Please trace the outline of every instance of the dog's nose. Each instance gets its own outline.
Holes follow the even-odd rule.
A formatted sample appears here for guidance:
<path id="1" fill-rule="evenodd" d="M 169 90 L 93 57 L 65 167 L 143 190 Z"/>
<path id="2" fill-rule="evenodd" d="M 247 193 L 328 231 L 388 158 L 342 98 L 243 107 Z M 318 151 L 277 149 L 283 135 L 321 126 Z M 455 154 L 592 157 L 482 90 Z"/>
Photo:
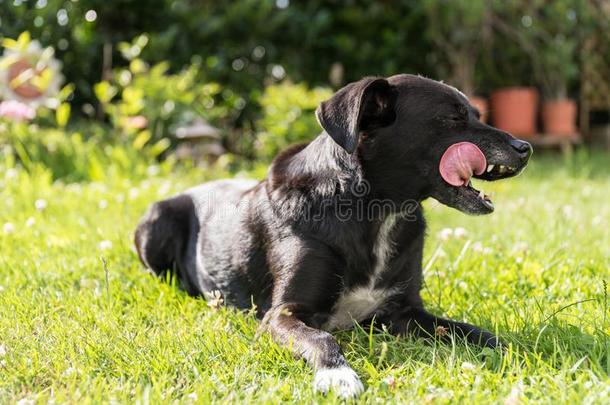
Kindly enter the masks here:
<path id="1" fill-rule="evenodd" d="M 533 151 L 532 146 L 527 142 L 517 139 L 511 139 L 509 143 L 519 154 L 522 161 L 525 162 L 528 160 L 531 155 Z"/>

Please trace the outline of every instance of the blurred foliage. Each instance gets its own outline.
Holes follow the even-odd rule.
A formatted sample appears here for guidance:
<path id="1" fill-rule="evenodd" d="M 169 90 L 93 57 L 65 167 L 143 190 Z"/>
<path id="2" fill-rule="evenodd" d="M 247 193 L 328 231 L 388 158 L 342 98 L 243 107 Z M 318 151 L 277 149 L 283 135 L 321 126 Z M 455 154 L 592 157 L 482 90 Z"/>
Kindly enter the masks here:
<path id="1" fill-rule="evenodd" d="M 420 4 L 428 22 L 425 32 L 427 38 L 433 46 L 431 52 L 436 68 L 436 76 L 444 78 L 449 83 L 460 89 L 467 95 L 474 95 L 476 90 L 476 69 L 479 64 L 479 56 L 486 43 L 490 41 L 491 33 L 491 8 L 487 0 L 456 0 L 452 1 L 440 0 L 423 0 Z"/>
<path id="2" fill-rule="evenodd" d="M 512 66 L 521 68 L 520 76 L 526 74 L 532 77 L 533 83 L 541 88 L 543 95 L 549 98 L 565 98 L 578 78 L 578 42 L 596 22 L 592 15 L 596 11 L 590 7 L 584 7 L 585 2 L 576 2 L 572 0 L 558 0 L 550 2 L 543 0 L 514 0 L 510 2 L 494 2 L 495 14 L 493 24 L 497 28 L 499 40 L 505 38 L 507 43 L 512 41 L 521 52 L 520 62 L 516 59 Z M 523 63 L 524 59 L 530 63 Z"/>
<path id="3" fill-rule="evenodd" d="M 203 118 L 218 125 L 232 127 L 235 112 L 243 105 L 243 100 L 228 91 L 222 92 L 221 86 L 216 83 L 203 83 L 198 80 L 200 69 L 199 64 L 194 64 L 174 74 L 169 73 L 169 62 L 160 62 L 152 67 L 141 59 L 133 56 L 128 67 L 115 69 L 110 80 L 97 83 L 94 87 L 94 92 L 100 103 L 103 111 L 107 113 L 113 126 L 120 136 L 134 139 L 137 148 L 152 143 L 168 146 L 177 139 L 172 136 L 178 127 L 192 124 L 197 118 Z M 121 44 L 126 51 L 133 49 L 135 45 Z M 141 35 L 134 42 L 143 42 Z"/>
<path id="4" fill-rule="evenodd" d="M 401 71 L 414 71 L 430 75 L 434 73 L 426 61 L 428 46 L 419 35 L 426 23 L 420 18 L 417 1 L 393 2 L 362 1 L 358 2 L 326 1 L 321 0 L 285 3 L 266 0 L 246 0 L 238 2 L 226 0 L 175 1 L 171 0 L 115 0 L 111 1 L 93 0 L 48 0 L 5 2 L 0 2 L 1 34 L 13 38 L 26 29 L 45 44 L 55 45 L 65 66 L 65 73 L 77 86 L 77 103 L 95 101 L 90 84 L 99 82 L 103 72 L 103 44 L 112 44 L 112 64 L 124 65 L 117 43 L 130 40 L 145 32 L 151 41 L 140 57 L 153 63 L 169 60 L 172 72 L 194 62 L 205 66 L 201 79 L 220 83 L 241 96 L 247 103 L 256 98 L 262 84 L 280 80 L 287 75 L 295 81 L 305 81 L 312 85 L 327 83 L 331 64 L 341 62 L 345 69 L 344 83 L 368 74 L 390 74 Z M 248 104 L 243 107 L 247 117 L 258 108 Z M 85 17 L 89 10 L 94 10 L 96 18 L 89 22 Z"/>
<path id="5" fill-rule="evenodd" d="M 222 161 L 231 166 L 239 166 L 238 160 L 269 159 L 279 150 L 292 143 L 311 140 L 320 130 L 312 111 L 335 88 L 366 75 L 390 75 L 404 72 L 421 74 L 446 81 L 470 93 L 486 94 L 499 86 L 534 85 L 542 88 L 545 96 L 575 95 L 578 88 L 578 46 L 583 37 L 605 18 L 597 1 L 575 0 L 509 0 L 421 0 L 315 0 L 304 2 L 282 0 L 13 0 L 0 0 L 0 39 L 15 38 L 27 31 L 44 46 L 52 46 L 63 65 L 63 74 L 68 80 L 55 110 L 40 108 L 33 124 L 3 123 L 0 139 L 24 165 L 38 161 L 50 166 L 55 177 L 77 180 L 98 178 L 110 155 L 115 154 L 127 170 L 142 170 L 145 159 L 158 159 L 173 146 L 175 129 L 202 117 L 222 130 L 223 146 L 232 154 Z M 93 119 L 83 123 L 83 116 Z"/>
<path id="6" fill-rule="evenodd" d="M 107 128 L 90 124 L 85 127 L 68 131 L 60 129 L 41 127 L 35 124 L 0 122 L 0 158 L 11 168 L 17 161 L 30 173 L 36 173 L 40 170 L 49 171 L 54 180 L 61 179 L 68 182 L 83 181 L 102 181 L 128 172 L 136 178 L 142 178 L 150 172 L 151 163 L 154 171 L 169 170 L 174 162 L 170 159 L 160 164 L 154 163 L 159 152 L 153 148 L 137 149 L 112 137 Z"/>
<path id="7" fill-rule="evenodd" d="M 149 44 L 144 48 L 133 47 L 126 52 L 155 64 L 166 60 L 171 73 L 193 63 L 202 67 L 198 72 L 199 80 L 218 83 L 244 100 L 238 115 L 238 125 L 254 120 L 260 108 L 256 102 L 263 86 L 287 77 L 296 82 L 307 82 L 310 86 L 327 85 L 332 66 L 341 65 L 340 83 L 345 83 L 367 75 L 389 75 L 399 72 L 409 72 L 456 81 L 455 85 L 470 87 L 468 76 L 477 78 L 474 86 L 486 91 L 499 85 L 531 84 L 535 62 L 522 42 L 494 22 L 499 22 L 529 39 L 545 31 L 553 40 L 533 44 L 548 64 L 569 70 L 563 77 L 573 79 L 571 63 L 559 64 L 554 60 L 575 62 L 572 53 L 575 29 L 585 32 L 594 19 L 582 17 L 597 3 L 582 0 L 536 1 L 515 0 L 467 1 L 426 0 L 422 1 L 328 0 L 297 1 L 243 0 L 238 2 L 227 0 L 115 0 L 111 1 L 95 0 L 2 0 L 0 4 L 0 36 L 17 37 L 20 32 L 28 30 L 46 45 L 54 45 L 64 63 L 65 75 L 76 84 L 76 101 L 78 105 L 96 101 L 90 84 L 99 82 L 108 66 L 127 66 L 125 47 L 119 45 L 145 33 Z M 109 45 L 110 57 L 104 58 L 104 44 Z M 474 74 L 460 71 L 475 66 Z"/>
<path id="8" fill-rule="evenodd" d="M 82 0 L 78 1 L 66 0 L 1 0 L 0 5 L 0 37 L 16 38 L 21 32 L 28 31 L 45 45 L 51 45 L 55 47 L 58 56 L 63 62 L 64 75 L 77 86 L 76 101 L 78 105 L 95 101 L 92 85 L 101 79 L 103 70 L 103 55 L 102 48 L 105 43 L 114 44 L 122 40 L 129 40 L 144 32 L 157 32 L 170 26 L 173 21 L 168 10 L 173 1 L 147 0 Z M 87 19 L 86 15 L 89 10 L 96 12 Z M 118 52 L 114 51 L 114 57 L 118 57 Z"/>
<path id="9" fill-rule="evenodd" d="M 269 160 L 281 150 L 292 144 L 311 140 L 313 135 L 320 131 L 314 112 L 319 103 L 329 98 L 333 91 L 327 88 L 317 88 L 309 90 L 305 84 L 292 84 L 288 82 L 276 85 L 268 86 L 260 100 L 263 116 L 257 123 L 257 127 L 263 129 L 257 138 L 257 146 L 258 156 L 264 159 Z"/>

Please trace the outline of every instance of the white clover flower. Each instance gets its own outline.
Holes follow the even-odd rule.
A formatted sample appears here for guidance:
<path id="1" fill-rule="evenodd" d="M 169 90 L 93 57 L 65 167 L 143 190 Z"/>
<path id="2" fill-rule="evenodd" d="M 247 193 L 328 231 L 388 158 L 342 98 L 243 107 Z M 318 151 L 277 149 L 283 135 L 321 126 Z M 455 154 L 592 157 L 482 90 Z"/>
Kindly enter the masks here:
<path id="1" fill-rule="evenodd" d="M 529 247 L 529 245 L 524 241 L 517 241 L 514 246 L 514 250 L 519 251 L 528 251 Z"/>
<path id="2" fill-rule="evenodd" d="M 147 167 L 147 175 L 151 176 L 155 176 L 159 174 L 161 170 L 159 166 L 160 165 L 152 165 Z"/>
<path id="3" fill-rule="evenodd" d="M 75 368 L 71 366 L 70 367 L 66 369 L 63 373 L 64 376 L 68 376 L 74 373 L 75 372 Z"/>
<path id="4" fill-rule="evenodd" d="M 454 229 L 453 234 L 456 238 L 462 238 L 466 236 L 468 232 L 467 231 L 465 228 L 459 227 Z"/>
<path id="5" fill-rule="evenodd" d="M 471 245 L 471 249 L 475 252 L 479 252 L 478 253 L 482 252 L 484 248 L 482 242 L 478 241 L 476 242 L 475 242 Z"/>
<path id="6" fill-rule="evenodd" d="M 35 202 L 35 206 L 36 210 L 41 211 L 45 210 L 47 208 L 48 204 L 46 200 L 44 199 L 37 199 Z"/>
<path id="7" fill-rule="evenodd" d="M 36 221 L 34 217 L 29 217 L 26 221 L 26 226 L 29 227 L 33 227 L 35 225 Z"/>
<path id="8" fill-rule="evenodd" d="M 33 108 L 44 106 L 50 108 L 56 108 L 59 102 L 57 98 L 63 79 L 61 72 L 61 64 L 54 56 L 54 49 L 50 47 L 43 48 L 38 40 L 31 40 L 29 32 L 23 32 L 17 40 L 5 39 L 1 42 L 5 49 L 0 61 L 0 97 L 6 100 L 12 100 L 26 104 Z"/>
<path id="9" fill-rule="evenodd" d="M 13 223 L 8 222 L 3 225 L 3 232 L 6 234 L 10 234 L 14 232 L 15 231 L 15 227 Z"/>
<path id="10" fill-rule="evenodd" d="M 9 168 L 5 173 L 5 177 L 8 179 L 12 179 L 17 178 L 18 174 L 18 172 L 17 170 L 13 168 Z"/>
<path id="11" fill-rule="evenodd" d="M 523 384 L 524 383 L 520 382 L 513 386 L 509 395 L 505 400 L 504 403 L 506 405 L 518 405 L 522 403 L 521 398 L 524 388 Z"/>
<path id="12" fill-rule="evenodd" d="M 163 182 L 159 188 L 158 187 L 157 194 L 159 196 L 164 196 L 168 194 L 171 190 L 172 185 L 169 182 L 165 181 L 167 182 Z"/>
<path id="13" fill-rule="evenodd" d="M 219 308 L 223 305 L 224 301 L 221 291 L 217 290 L 213 290 L 213 291 L 205 293 L 204 293 L 207 303 L 210 308 L 218 309 Z"/>
<path id="14" fill-rule="evenodd" d="M 396 384 L 396 379 L 392 376 L 388 376 L 383 379 L 382 382 L 390 388 L 392 389 L 395 388 Z"/>
<path id="15" fill-rule="evenodd" d="M 472 371 L 476 370 L 476 365 L 473 364 L 469 362 L 463 362 L 461 365 L 461 369 L 465 371 Z"/>
<path id="16" fill-rule="evenodd" d="M 5 346 L 4 345 L 0 345 L 0 357 L 2 357 L 6 355 L 7 351 Z"/>
<path id="17" fill-rule="evenodd" d="M 100 200 L 100 201 L 98 205 L 100 209 L 104 209 L 107 208 L 108 204 L 107 200 L 104 199 Z"/>
<path id="18" fill-rule="evenodd" d="M 113 245 L 112 241 L 108 240 L 104 240 L 99 243 L 99 249 L 102 250 L 108 250 L 112 248 L 113 246 Z"/>
<path id="19" fill-rule="evenodd" d="M 448 240 L 452 235 L 453 237 L 453 229 L 449 228 L 443 228 L 437 233 L 437 237 L 442 240 L 444 241 Z"/>

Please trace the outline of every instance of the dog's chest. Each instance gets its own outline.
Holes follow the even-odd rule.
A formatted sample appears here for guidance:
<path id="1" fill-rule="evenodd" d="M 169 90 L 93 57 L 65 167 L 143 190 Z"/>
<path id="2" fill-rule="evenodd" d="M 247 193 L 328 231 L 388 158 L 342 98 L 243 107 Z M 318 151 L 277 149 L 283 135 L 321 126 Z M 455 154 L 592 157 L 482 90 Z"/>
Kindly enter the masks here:
<path id="1" fill-rule="evenodd" d="M 349 328 L 353 326 L 354 321 L 362 321 L 369 318 L 374 314 L 376 310 L 384 304 L 390 296 L 396 293 L 396 288 L 382 288 L 376 287 L 376 283 L 386 270 L 395 250 L 392 237 L 396 227 L 398 215 L 392 215 L 385 219 L 380 228 L 373 247 L 375 262 L 373 271 L 367 284 L 359 286 L 355 288 L 344 290 L 332 309 L 330 317 L 323 327 L 325 330 L 337 330 Z"/>

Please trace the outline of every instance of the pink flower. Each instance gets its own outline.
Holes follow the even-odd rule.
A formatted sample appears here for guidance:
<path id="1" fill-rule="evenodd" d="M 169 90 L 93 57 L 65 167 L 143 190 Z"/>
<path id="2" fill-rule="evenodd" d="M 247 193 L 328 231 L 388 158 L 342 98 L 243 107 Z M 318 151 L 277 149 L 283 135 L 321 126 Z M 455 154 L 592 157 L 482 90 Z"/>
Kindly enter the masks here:
<path id="1" fill-rule="evenodd" d="M 34 118 L 36 113 L 35 109 L 28 105 L 14 100 L 0 102 L 0 117 L 10 119 L 16 121 L 28 121 Z"/>
<path id="2" fill-rule="evenodd" d="M 146 117 L 142 115 L 139 115 L 135 116 L 131 116 L 127 118 L 127 126 L 133 128 L 137 129 L 141 129 L 145 128 L 148 124 L 148 121 Z"/>

